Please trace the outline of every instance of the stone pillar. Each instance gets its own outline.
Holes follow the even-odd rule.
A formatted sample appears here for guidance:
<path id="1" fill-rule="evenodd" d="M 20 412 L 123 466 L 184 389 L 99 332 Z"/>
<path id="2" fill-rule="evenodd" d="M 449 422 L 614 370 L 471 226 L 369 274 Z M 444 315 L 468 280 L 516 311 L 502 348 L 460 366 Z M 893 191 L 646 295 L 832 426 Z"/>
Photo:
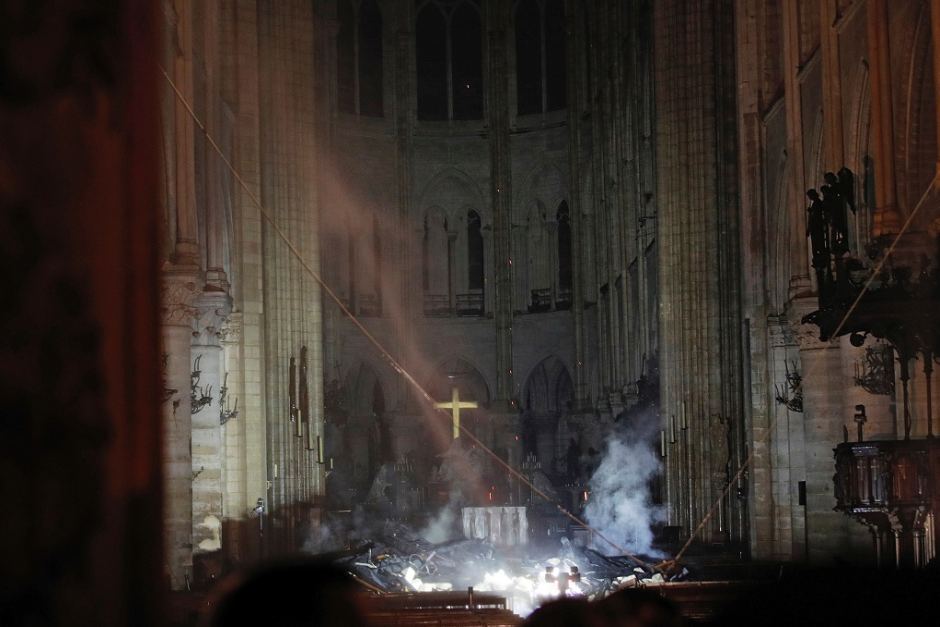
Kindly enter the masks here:
<path id="1" fill-rule="evenodd" d="M 191 356 L 192 322 L 198 312 L 193 305 L 197 295 L 194 272 L 164 273 L 163 282 L 162 326 L 163 352 L 165 361 L 163 446 L 164 450 L 164 550 L 171 587 L 176 590 L 185 589 L 192 580 L 193 529 L 192 520 L 191 388 Z"/>
<path id="2" fill-rule="evenodd" d="M 785 208 L 789 215 L 790 233 L 788 239 L 790 243 L 790 296 L 795 297 L 812 292 L 806 243 L 805 193 L 807 189 L 804 170 L 805 154 L 803 140 L 803 129 L 801 83 L 798 76 L 802 65 L 800 39 L 799 0 L 784 0 L 782 11 L 783 24 L 784 94 L 786 112 L 787 150 L 789 164 L 789 205 Z"/>
<path id="3" fill-rule="evenodd" d="M 509 112 L 507 100 L 509 88 L 506 45 L 507 35 L 504 25 L 511 23 L 509 14 L 510 4 L 496 0 L 488 0 L 485 13 L 487 20 L 489 77 L 487 107 L 487 114 L 490 155 L 490 182 L 492 222 L 494 231 L 494 311 L 496 334 L 496 356 L 497 369 L 495 402 L 507 408 L 514 393 L 512 367 L 512 285 L 510 239 L 511 235 L 511 159 L 509 129 Z"/>
<path id="4" fill-rule="evenodd" d="M 219 337 L 222 348 L 222 383 L 226 388 L 226 398 L 222 400 L 220 391 L 221 410 L 239 412 L 222 426 L 222 513 L 224 518 L 237 519 L 245 516 L 249 510 L 246 483 L 247 456 L 246 451 L 245 387 L 244 383 L 245 367 L 242 348 L 243 332 L 243 315 L 240 311 L 230 314 L 223 326 Z"/>
<path id="5" fill-rule="evenodd" d="M 838 14 L 837 0 L 819 0 L 822 70 L 824 133 L 823 166 L 824 170 L 835 172 L 845 165 L 844 161 L 843 116 L 841 86 L 841 71 L 839 55 L 839 39 L 835 24 Z"/>
<path id="6" fill-rule="evenodd" d="M 940 0 L 930 0 L 933 59 L 934 80 L 935 96 L 935 102 L 937 121 L 938 145 L 940 145 Z M 940 154 L 938 154 L 937 161 L 937 173 L 940 177 Z"/>
<path id="7" fill-rule="evenodd" d="M 835 473 L 833 448 L 842 440 L 842 428 L 845 421 L 843 391 L 846 383 L 842 373 L 842 353 L 839 343 L 819 342 L 819 328 L 815 325 L 805 325 L 800 322 L 802 316 L 817 308 L 816 298 L 806 298 L 795 301 L 790 313 L 790 320 L 799 348 L 802 373 L 806 498 L 806 536 L 808 561 L 817 564 L 830 564 L 834 556 L 845 558 L 851 549 L 849 524 L 862 528 L 840 512 L 832 511 L 835 504 L 833 477 Z"/>
<path id="8" fill-rule="evenodd" d="M 175 207 L 176 237 L 172 261 L 178 266 L 199 265 L 198 229 L 195 188 L 195 173 L 194 122 L 190 113 L 175 92 L 169 91 L 163 96 L 172 99 L 174 126 L 174 158 L 176 187 L 174 191 Z M 194 106 L 193 67 L 193 5 L 187 0 L 173 0 L 173 9 L 176 20 L 174 42 L 176 46 L 172 67 L 168 68 L 175 87 L 190 106 Z"/>
<path id="9" fill-rule="evenodd" d="M 895 233 L 900 229 L 901 221 L 898 209 L 895 170 L 894 122 L 893 117 L 888 15 L 885 0 L 867 0 L 868 48 L 871 94 L 871 114 L 875 175 L 876 209 L 874 213 L 873 235 L 877 236 Z"/>
<path id="10" fill-rule="evenodd" d="M 575 0 L 566 0 L 566 11 L 567 45 L 566 49 L 568 122 L 568 150 L 569 196 L 568 201 L 572 243 L 572 287 L 571 304 L 574 338 L 574 408 L 585 409 L 589 404 L 586 380 L 584 322 L 584 276 L 582 272 L 583 232 L 581 216 L 582 206 L 581 124 L 580 119 L 582 92 L 580 64 L 581 43 L 581 26 L 578 17 L 579 2 Z"/>
<path id="11" fill-rule="evenodd" d="M 422 282 L 413 278 L 422 276 L 422 247 L 423 229 L 416 229 L 413 209 L 414 179 L 414 157 L 413 134 L 415 106 L 413 31 L 414 17 L 414 3 L 406 2 L 398 5 L 398 26 L 395 31 L 395 76 L 396 172 L 398 184 L 398 227 L 397 247 L 399 273 L 396 297 L 400 302 L 398 313 L 394 318 L 399 358 L 406 369 L 411 368 L 417 361 L 414 323 L 423 313 L 423 297 Z M 398 377 L 399 399 L 410 398 L 412 393 L 404 377 Z M 421 226 L 420 218 L 417 225 Z"/>
<path id="12" fill-rule="evenodd" d="M 194 327 L 192 345 L 193 373 L 199 372 L 191 420 L 192 436 L 192 495 L 193 553 L 215 552 L 221 548 L 222 492 L 222 432 L 220 418 L 219 392 L 223 382 L 222 350 L 220 336 L 225 319 L 230 311 L 229 299 L 225 292 L 203 292 L 197 301 L 198 315 Z"/>
<path id="13" fill-rule="evenodd" d="M 224 241 L 227 230 L 222 182 L 222 170 L 225 166 L 210 142 L 205 140 L 203 161 L 205 168 L 205 223 L 206 283 L 216 289 L 224 291 L 228 289 L 228 282 L 224 268 Z M 203 25 L 203 43 L 205 67 L 205 124 L 217 142 L 222 140 L 222 115 L 219 97 L 220 83 L 219 76 L 220 65 L 219 61 L 220 49 L 219 22 L 221 18 L 219 2 L 207 2 L 206 15 Z"/>

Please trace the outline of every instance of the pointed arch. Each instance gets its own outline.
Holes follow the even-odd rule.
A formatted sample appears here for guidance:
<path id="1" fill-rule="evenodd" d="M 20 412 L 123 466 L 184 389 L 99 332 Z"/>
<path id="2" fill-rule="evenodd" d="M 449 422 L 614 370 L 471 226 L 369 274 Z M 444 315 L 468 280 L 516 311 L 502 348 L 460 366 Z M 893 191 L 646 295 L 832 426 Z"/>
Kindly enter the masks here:
<path id="1" fill-rule="evenodd" d="M 424 185 L 418 195 L 418 207 L 424 212 L 430 207 L 437 207 L 441 209 L 452 226 L 466 217 L 460 215 L 463 210 L 469 207 L 477 211 L 483 222 L 484 226 L 489 224 L 489 216 L 483 194 L 477 183 L 465 172 L 453 167 L 446 167 L 433 175 Z"/>
<path id="2" fill-rule="evenodd" d="M 462 399 L 476 401 L 482 407 L 486 407 L 491 399 L 490 384 L 472 359 L 465 355 L 447 357 L 439 361 L 434 367 L 425 388 L 433 398 L 446 400 L 450 398 L 452 387 L 458 387 Z"/>

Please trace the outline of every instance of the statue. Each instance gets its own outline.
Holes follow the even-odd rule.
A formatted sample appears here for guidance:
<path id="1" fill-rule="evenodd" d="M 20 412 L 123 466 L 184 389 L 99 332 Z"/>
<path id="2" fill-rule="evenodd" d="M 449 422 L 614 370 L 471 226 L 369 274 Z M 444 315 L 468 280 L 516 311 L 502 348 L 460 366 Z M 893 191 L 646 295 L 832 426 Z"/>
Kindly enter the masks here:
<path id="1" fill-rule="evenodd" d="M 807 210 L 808 214 L 807 221 L 807 236 L 811 238 L 812 266 L 816 271 L 820 294 L 827 288 L 830 282 L 830 257 L 829 232 L 824 202 L 820 198 L 818 192 L 814 189 L 810 189 L 806 193 L 811 202 Z"/>
<path id="2" fill-rule="evenodd" d="M 830 247 L 833 254 L 838 258 L 849 251 L 848 238 L 847 204 L 855 213 L 853 183 L 854 177 L 848 169 L 843 167 L 838 178 L 833 172 L 825 172 L 824 177 L 826 184 L 822 186 L 824 211 L 831 228 L 830 239 Z"/>

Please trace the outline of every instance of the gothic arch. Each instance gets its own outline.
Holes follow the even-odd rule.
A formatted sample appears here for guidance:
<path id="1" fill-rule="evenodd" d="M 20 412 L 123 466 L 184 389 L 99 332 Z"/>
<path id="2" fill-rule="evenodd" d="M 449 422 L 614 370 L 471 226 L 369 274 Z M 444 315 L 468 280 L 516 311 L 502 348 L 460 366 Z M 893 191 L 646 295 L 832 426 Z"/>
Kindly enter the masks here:
<path id="1" fill-rule="evenodd" d="M 361 414 L 366 411 L 373 398 L 373 392 L 375 385 L 380 389 L 386 411 L 395 406 L 395 400 L 393 393 L 395 389 L 394 380 L 390 378 L 388 369 L 382 362 L 368 358 L 360 358 L 341 371 L 344 409 L 352 415 Z"/>
<path id="2" fill-rule="evenodd" d="M 905 103 L 903 134 L 904 176 L 898 176 L 899 207 L 906 213 L 912 211 L 932 182 L 936 172 L 937 150 L 936 107 L 933 80 L 931 49 L 932 44 L 926 5 L 921 5 L 918 10 L 913 40 L 909 53 L 907 84 L 904 89 Z"/>
<path id="3" fill-rule="evenodd" d="M 444 211 L 449 220 L 454 219 L 462 211 L 471 208 L 479 213 L 484 225 L 490 224 L 490 217 L 484 197 L 477 183 L 466 173 L 454 167 L 446 167 L 432 176 L 424 186 L 418 196 L 419 200 L 417 206 L 420 210 L 422 216 L 429 207 L 437 207 Z"/>
<path id="4" fill-rule="evenodd" d="M 526 215 L 533 200 L 541 201 L 543 205 L 551 209 L 554 217 L 554 210 L 564 200 L 568 200 L 568 181 L 563 169 L 553 162 L 542 162 L 531 169 L 520 188 L 522 193 L 514 198 L 514 215 L 521 217 Z"/>
<path id="5" fill-rule="evenodd" d="M 569 370 L 561 359 L 554 355 L 549 355 L 537 363 L 528 374 L 526 378 L 521 401 L 522 417 L 522 444 L 526 454 L 536 453 L 545 469 L 557 470 L 557 463 L 562 457 L 565 450 L 569 445 L 565 423 L 562 419 L 567 413 L 570 401 L 573 397 L 573 385 Z"/>
<path id="6" fill-rule="evenodd" d="M 436 400 L 449 400 L 452 386 L 457 385 L 463 399 L 477 401 L 481 407 L 486 407 L 492 398 L 490 392 L 492 388 L 491 384 L 482 373 L 484 372 L 471 357 L 461 355 L 448 357 L 438 361 L 431 371 L 425 386 L 426 391 Z"/>
<path id="7" fill-rule="evenodd" d="M 567 409 L 567 403 L 573 396 L 573 381 L 570 375 L 570 370 L 564 361 L 556 355 L 551 354 L 538 361 L 527 374 L 523 388 L 522 409 L 539 413 L 564 413 Z"/>

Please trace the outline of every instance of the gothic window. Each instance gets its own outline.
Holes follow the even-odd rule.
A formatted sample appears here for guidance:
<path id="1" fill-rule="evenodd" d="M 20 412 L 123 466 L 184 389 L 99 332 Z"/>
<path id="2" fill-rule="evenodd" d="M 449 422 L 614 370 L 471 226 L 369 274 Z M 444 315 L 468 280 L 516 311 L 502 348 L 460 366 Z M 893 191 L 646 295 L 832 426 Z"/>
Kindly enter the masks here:
<path id="1" fill-rule="evenodd" d="M 359 3 L 352 0 L 340 0 L 337 9 L 339 28 L 337 36 L 337 94 L 339 110 L 345 113 L 358 114 L 365 116 L 380 117 L 384 116 L 383 87 L 383 56 L 382 17 L 376 0 L 363 0 Z"/>
<path id="2" fill-rule="evenodd" d="M 565 200 L 559 206 L 556 218 L 557 222 L 558 270 L 559 301 L 570 299 L 570 292 L 572 288 L 572 243 L 570 222 L 568 205 Z"/>
<path id="3" fill-rule="evenodd" d="M 566 27 L 563 0 L 545 0 L 545 9 L 544 37 L 545 45 L 545 92 L 546 110 L 551 111 L 564 109 L 566 105 L 567 85 L 566 78 Z"/>
<path id="4" fill-rule="evenodd" d="M 563 0 L 521 0 L 516 7 L 514 19 L 515 24 L 517 99 L 517 108 L 520 115 L 531 114 L 563 109 L 566 105 L 565 21 Z"/>
<path id="5" fill-rule="evenodd" d="M 469 3 L 463 3 L 453 14 L 451 20 L 452 76 L 453 118 L 460 120 L 482 119 L 483 113 L 482 68 L 482 32 L 479 12 Z"/>
<path id="6" fill-rule="evenodd" d="M 447 120 L 447 77 L 448 71 L 446 55 L 447 46 L 446 25 L 443 13 L 435 3 L 429 3 L 424 6 L 418 15 L 416 30 L 417 100 L 418 118 L 425 120 Z"/>
<path id="7" fill-rule="evenodd" d="M 482 65 L 482 30 L 479 3 L 475 0 L 452 1 L 436 0 L 419 0 L 416 28 L 416 50 L 418 119 L 432 121 L 454 119 L 458 120 L 481 119 L 483 112 Z"/>
<path id="8" fill-rule="evenodd" d="M 542 72 L 541 49 L 541 12 L 539 0 L 525 0 L 517 6 L 515 18 L 517 94 L 518 113 L 523 114 L 538 113 L 542 111 Z"/>
<path id="9" fill-rule="evenodd" d="M 483 289 L 484 285 L 484 250 L 483 239 L 481 229 L 481 219 L 478 213 L 472 210 L 467 213 L 468 275 L 468 287 L 472 290 Z"/>
<path id="10" fill-rule="evenodd" d="M 356 27 L 355 14 L 351 0 L 341 0 L 337 7 L 337 14 L 339 25 L 337 36 L 337 94 L 339 110 L 346 113 L 355 113 L 355 87 L 356 79 L 355 75 L 356 61 L 355 51 Z"/>

